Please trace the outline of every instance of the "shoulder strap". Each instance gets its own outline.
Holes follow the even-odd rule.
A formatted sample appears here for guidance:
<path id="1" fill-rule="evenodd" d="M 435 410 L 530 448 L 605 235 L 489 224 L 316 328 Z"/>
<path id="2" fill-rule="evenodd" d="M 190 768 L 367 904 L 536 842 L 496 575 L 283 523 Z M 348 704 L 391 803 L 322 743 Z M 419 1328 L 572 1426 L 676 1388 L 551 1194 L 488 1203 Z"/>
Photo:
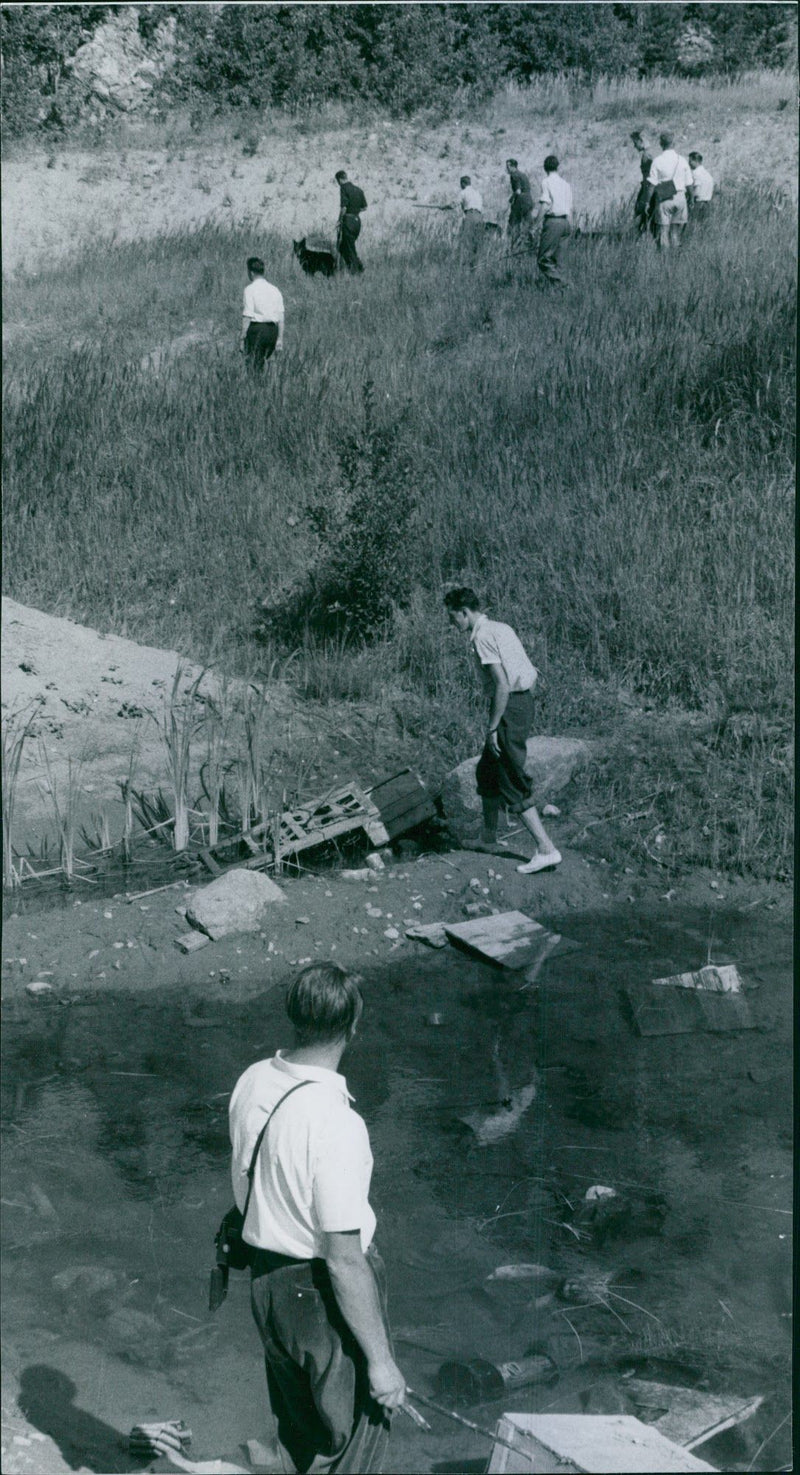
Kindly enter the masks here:
<path id="1" fill-rule="evenodd" d="M 299 1082 L 287 1091 L 279 1100 L 269 1114 L 257 1137 L 247 1172 L 248 1182 L 248 1188 L 242 1216 L 242 1231 L 246 1219 L 253 1187 L 255 1167 L 258 1154 L 269 1123 L 277 1110 L 294 1092 L 311 1082 L 307 1080 Z"/>

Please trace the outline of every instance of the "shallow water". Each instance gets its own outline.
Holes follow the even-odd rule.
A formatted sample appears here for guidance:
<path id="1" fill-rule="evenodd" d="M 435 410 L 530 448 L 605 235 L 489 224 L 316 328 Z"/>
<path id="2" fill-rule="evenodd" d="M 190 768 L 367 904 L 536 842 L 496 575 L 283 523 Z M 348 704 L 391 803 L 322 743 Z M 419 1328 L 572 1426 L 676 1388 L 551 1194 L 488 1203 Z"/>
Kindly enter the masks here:
<path id="1" fill-rule="evenodd" d="M 431 1392 L 437 1364 L 449 1355 L 511 1357 L 544 1345 L 563 1370 L 559 1388 L 514 1395 L 515 1406 L 615 1412 L 625 1366 L 636 1364 L 663 1380 L 707 1381 L 712 1390 L 768 1395 L 752 1423 L 700 1452 L 725 1468 L 777 1469 L 790 1450 L 786 1430 L 757 1452 L 788 1408 L 791 1302 L 790 934 L 763 919 L 695 912 L 649 914 L 631 909 L 622 915 L 571 914 L 552 921 L 581 948 L 549 959 L 532 989 L 521 975 L 495 970 L 456 952 L 405 951 L 395 965 L 365 972 L 368 1012 L 345 1069 L 370 1130 L 376 1163 L 373 1193 L 401 1361 L 412 1383 Z M 8 1357 L 29 1422 L 55 1439 L 70 1468 L 104 1471 L 135 1469 L 119 1439 L 142 1420 L 183 1416 L 193 1429 L 196 1457 L 235 1454 L 243 1439 L 270 1437 L 257 1337 L 250 1323 L 246 1278 L 233 1276 L 227 1304 L 209 1320 L 206 1303 L 214 1230 L 229 1201 L 227 1096 L 241 1069 L 285 1041 L 279 990 L 252 999 L 219 996 L 189 1007 L 176 993 L 89 995 L 70 1005 L 9 1002 L 3 1035 L 3 1308 Z M 628 985 L 702 965 L 712 960 L 738 962 L 757 1029 L 639 1039 L 630 1024 L 622 992 Z M 399 1426 L 389 1469 L 421 1471 L 485 1460 L 486 1446 L 439 1423 L 433 1437 Z M 485 1281 L 493 1267 L 515 1261 L 543 1263 L 560 1277 L 586 1277 L 612 1294 L 562 1302 L 528 1282 Z M 535 1097 L 511 1130 L 482 1146 L 470 1117 L 499 1119 L 512 1095 L 535 1084 Z M 612 1211 L 591 1214 L 583 1195 L 595 1184 L 617 1189 Z"/>

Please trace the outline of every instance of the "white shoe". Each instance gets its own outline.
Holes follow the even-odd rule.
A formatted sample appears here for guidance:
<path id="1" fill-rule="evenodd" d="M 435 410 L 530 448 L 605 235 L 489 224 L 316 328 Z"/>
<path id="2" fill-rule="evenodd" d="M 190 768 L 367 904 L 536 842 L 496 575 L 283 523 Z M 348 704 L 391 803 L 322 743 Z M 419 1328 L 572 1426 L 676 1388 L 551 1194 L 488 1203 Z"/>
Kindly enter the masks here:
<path id="1" fill-rule="evenodd" d="M 561 863 L 562 857 L 558 849 L 545 853 L 536 853 L 529 862 L 517 866 L 517 872 L 521 874 L 531 874 L 550 869 Z"/>

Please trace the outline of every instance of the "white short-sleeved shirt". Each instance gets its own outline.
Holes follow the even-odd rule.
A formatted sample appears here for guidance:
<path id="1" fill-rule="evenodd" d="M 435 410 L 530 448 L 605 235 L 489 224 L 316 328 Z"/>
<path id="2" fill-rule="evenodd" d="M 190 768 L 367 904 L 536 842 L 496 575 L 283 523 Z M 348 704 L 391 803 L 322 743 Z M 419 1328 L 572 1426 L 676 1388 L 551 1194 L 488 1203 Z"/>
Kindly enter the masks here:
<path id="1" fill-rule="evenodd" d="M 500 665 L 511 693 L 532 690 L 538 678 L 538 672 L 529 659 L 518 637 L 511 627 L 504 623 L 489 620 L 485 614 L 481 614 L 473 627 L 470 638 L 482 675 L 491 679 L 483 668 L 492 665 Z"/>
<path id="2" fill-rule="evenodd" d="M 255 322 L 271 322 L 277 324 L 284 320 L 284 302 L 281 292 L 263 277 L 257 277 L 244 288 L 243 315 Z"/>
<path id="3" fill-rule="evenodd" d="M 545 216 L 570 217 L 572 210 L 572 187 L 555 171 L 543 176 L 539 201 L 543 205 Z"/>
<path id="4" fill-rule="evenodd" d="M 677 193 L 684 192 L 692 182 L 692 173 L 687 159 L 680 155 L 673 149 L 668 149 L 660 154 L 654 159 L 647 181 L 654 186 L 662 182 L 673 181 Z"/>
<path id="5" fill-rule="evenodd" d="M 465 187 L 460 191 L 459 195 L 462 211 L 466 212 L 472 210 L 482 212 L 483 208 L 482 196 L 476 187 L 471 185 Z"/>
<path id="6" fill-rule="evenodd" d="M 230 1098 L 229 1120 L 232 1149 L 232 1182 L 236 1204 L 243 1210 L 247 1192 L 247 1171 L 258 1134 L 270 1110 L 299 1080 L 312 1082 L 293 1093 L 276 1112 L 268 1127 L 259 1151 L 244 1236 L 248 1243 L 299 1259 L 323 1256 L 325 1233 L 359 1230 L 362 1250 L 366 1251 L 375 1233 L 376 1219 L 368 1201 L 373 1161 L 365 1122 L 351 1107 L 345 1078 L 331 1069 L 289 1062 L 280 1051 L 271 1059 L 257 1062 L 241 1075 Z"/>
<path id="7" fill-rule="evenodd" d="M 707 202 L 712 199 L 714 187 L 714 181 L 708 170 L 701 164 L 691 170 L 694 199 L 698 202 Z"/>

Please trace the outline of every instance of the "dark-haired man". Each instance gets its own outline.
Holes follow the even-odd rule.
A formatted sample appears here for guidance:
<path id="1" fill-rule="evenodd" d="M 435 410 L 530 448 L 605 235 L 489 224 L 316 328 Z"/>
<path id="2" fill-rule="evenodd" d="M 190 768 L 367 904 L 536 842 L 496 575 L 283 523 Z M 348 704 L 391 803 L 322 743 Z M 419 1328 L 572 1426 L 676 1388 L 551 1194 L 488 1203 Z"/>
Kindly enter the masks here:
<path id="1" fill-rule="evenodd" d="M 516 868 L 523 875 L 557 867 L 562 858 L 545 829 L 532 799 L 532 785 L 525 769 L 527 754 L 526 741 L 532 729 L 534 708 L 533 692 L 539 676 L 513 629 L 506 624 L 488 619 L 475 592 L 467 586 L 451 590 L 443 599 L 451 624 L 468 635 L 489 704 L 488 724 L 483 751 L 477 765 L 476 779 L 483 810 L 483 844 L 496 845 L 500 809 L 516 814 L 537 843 L 537 850 L 530 861 Z"/>
<path id="2" fill-rule="evenodd" d="M 266 360 L 275 352 L 283 349 L 284 315 L 284 301 L 279 289 L 266 280 L 264 261 L 254 256 L 247 260 L 248 285 L 244 290 L 243 314 L 240 347 L 256 369 L 262 369 Z"/>
<path id="3" fill-rule="evenodd" d="M 706 220 L 710 213 L 714 187 L 714 179 L 704 165 L 702 154 L 697 151 L 691 151 L 687 157 L 691 173 L 691 184 L 688 189 L 688 200 L 691 222 L 698 222 Z"/>
<path id="4" fill-rule="evenodd" d="M 531 232 L 533 211 L 533 203 L 529 177 L 520 170 L 517 159 L 510 158 L 506 162 L 506 170 L 508 174 L 511 191 L 509 205 L 508 234 L 513 246 L 533 247 Z"/>
<path id="5" fill-rule="evenodd" d="M 340 195 L 340 208 L 337 232 L 337 241 L 339 253 L 347 270 L 352 273 L 362 273 L 364 268 L 356 249 L 356 244 L 361 228 L 360 213 L 367 208 L 367 201 L 363 191 L 349 180 L 346 171 L 340 169 L 335 176 L 335 182 L 339 185 Z"/>
<path id="6" fill-rule="evenodd" d="M 654 190 L 654 204 L 658 227 L 658 244 L 661 249 L 679 246 L 688 218 L 687 191 L 693 181 L 688 161 L 675 150 L 673 136 L 670 132 L 663 132 L 659 139 L 661 152 L 654 158 L 648 178 Z"/>
<path id="7" fill-rule="evenodd" d="M 256 1160 L 243 1234 L 253 1248 L 251 1305 L 264 1347 L 270 1403 L 277 1422 L 281 1457 L 293 1461 L 285 1468 L 369 1475 L 381 1470 L 389 1431 L 390 1412 L 405 1400 L 405 1381 L 393 1358 L 386 1319 L 384 1266 L 372 1242 L 376 1220 L 368 1200 L 372 1161 L 366 1125 L 352 1109 L 346 1079 L 337 1071 L 343 1052 L 355 1033 L 364 1003 L 356 979 L 329 962 L 304 968 L 288 990 L 286 1009 L 294 1031 L 294 1045 L 248 1067 L 235 1086 L 229 1108 L 234 1196 L 240 1209 L 246 1205 L 249 1166 L 260 1130 L 268 1123 Z"/>

